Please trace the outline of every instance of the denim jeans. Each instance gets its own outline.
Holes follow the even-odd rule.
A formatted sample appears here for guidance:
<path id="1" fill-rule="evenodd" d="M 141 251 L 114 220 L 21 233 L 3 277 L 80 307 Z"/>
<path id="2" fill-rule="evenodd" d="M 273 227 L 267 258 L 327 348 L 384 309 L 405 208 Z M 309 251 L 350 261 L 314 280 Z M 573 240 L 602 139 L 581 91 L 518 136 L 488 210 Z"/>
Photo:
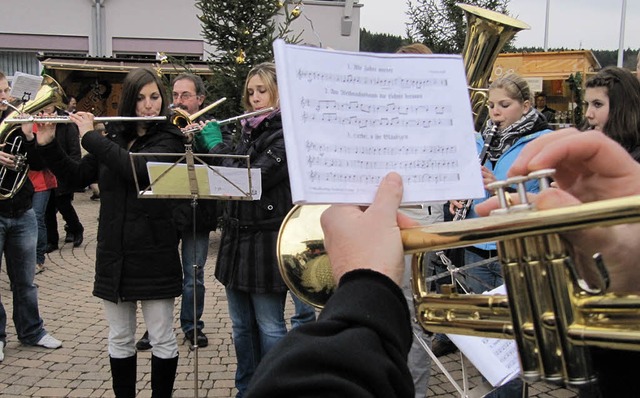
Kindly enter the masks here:
<path id="1" fill-rule="evenodd" d="M 196 232 L 195 242 L 192 231 L 182 233 L 182 244 L 181 248 L 182 254 L 183 276 L 183 287 L 180 317 L 181 330 L 185 333 L 194 329 L 194 321 L 197 321 L 196 326 L 198 330 L 202 330 L 204 326 L 204 322 L 200 319 L 203 313 L 205 293 L 204 276 L 204 266 L 208 255 L 209 237 L 209 232 Z M 194 318 L 194 265 L 194 261 L 197 266 L 196 279 L 196 312 Z"/>
<path id="2" fill-rule="evenodd" d="M 12 291 L 13 307 L 13 319 L 19 341 L 27 345 L 35 345 L 46 333 L 43 327 L 43 322 L 39 314 L 37 288 L 34 283 L 37 235 L 37 223 L 34 209 L 30 209 L 19 217 L 11 218 L 0 216 L 0 249 L 5 255 L 7 273 Z M 6 342 L 6 328 L 7 318 L 5 309 L 0 301 L 0 341 Z"/>
<path id="3" fill-rule="evenodd" d="M 227 288 L 226 293 L 232 326 L 232 334 L 237 360 L 237 368 L 235 378 L 235 384 L 238 391 L 236 397 L 241 398 L 244 394 L 255 371 L 260 361 L 264 356 L 287 332 L 284 315 L 286 292 L 278 293 L 250 293 Z"/>
<path id="4" fill-rule="evenodd" d="M 46 191 L 35 192 L 32 198 L 32 206 L 35 213 L 37 224 L 37 238 L 36 261 L 37 264 L 44 264 L 47 241 L 47 228 L 45 220 L 45 215 L 47 206 L 52 190 L 44 190 Z"/>
<path id="5" fill-rule="evenodd" d="M 490 290 L 503 284 L 504 282 L 501 270 L 501 266 L 498 260 L 488 264 L 472 268 L 467 270 L 467 274 L 471 276 L 467 278 L 467 283 L 473 293 L 481 293 L 485 291 Z M 518 398 L 522 396 L 523 386 L 523 381 L 517 378 L 495 389 L 485 396 L 485 398 Z M 465 250 L 465 265 L 486 260 L 479 255 L 468 250 Z"/>
<path id="6" fill-rule="evenodd" d="M 467 283 L 472 292 L 479 294 L 492 289 L 503 284 L 504 282 L 501 270 L 501 266 L 498 260 L 488 264 L 475 267 L 467 270 L 466 272 L 469 277 L 465 278 Z M 485 259 L 475 253 L 465 249 L 465 265 L 471 264 L 485 260 Z"/>
<path id="7" fill-rule="evenodd" d="M 290 293 L 294 304 L 295 312 L 290 320 L 292 329 L 309 322 L 312 322 L 316 320 L 315 308 L 299 299 L 294 293 Z"/>

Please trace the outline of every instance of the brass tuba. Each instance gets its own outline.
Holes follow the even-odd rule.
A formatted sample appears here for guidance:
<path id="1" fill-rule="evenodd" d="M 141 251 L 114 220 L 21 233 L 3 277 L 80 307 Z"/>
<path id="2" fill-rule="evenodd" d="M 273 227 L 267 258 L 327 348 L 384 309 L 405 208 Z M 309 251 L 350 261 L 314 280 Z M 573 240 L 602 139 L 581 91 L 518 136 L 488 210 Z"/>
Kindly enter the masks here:
<path id="1" fill-rule="evenodd" d="M 465 11 L 467 26 L 467 31 L 464 48 L 462 54 L 468 83 L 470 90 L 471 103 L 474 120 L 475 130 L 480 131 L 488 115 L 486 107 L 486 88 L 494 63 L 505 44 L 513 38 L 515 34 L 521 30 L 531 28 L 526 23 L 497 12 L 466 4 L 458 3 L 456 5 Z"/>
<path id="2" fill-rule="evenodd" d="M 10 119 L 18 118 L 21 113 L 30 114 L 36 113 L 47 106 L 52 104 L 63 109 L 66 97 L 63 89 L 52 77 L 45 75 L 41 86 L 33 99 L 28 101 L 24 105 L 10 113 L 0 124 L 0 145 L 2 145 L 2 150 L 15 156 L 15 166 L 11 168 L 4 166 L 0 167 L 0 200 L 4 200 L 12 198 L 19 190 L 23 185 L 26 180 L 29 170 L 21 126 L 5 122 Z"/>
<path id="3" fill-rule="evenodd" d="M 414 256 L 412 267 L 412 286 L 417 319 L 424 329 L 433 332 L 513 339 L 517 342 L 523 380 L 532 381 L 542 379 L 558 384 L 580 385 L 594 382 L 595 378 L 588 347 L 599 347 L 640 351 L 640 294 L 606 293 L 607 275 L 601 259 L 595 258 L 603 284 L 599 289 L 588 286 L 581 278 L 571 259 L 571 248 L 558 236 L 561 232 L 640 221 L 640 195 L 549 210 L 538 211 L 527 205 L 509 206 L 502 193 L 503 210 L 487 217 L 442 223 L 402 230 L 401 235 L 406 254 L 472 245 L 478 243 L 496 241 L 508 295 L 458 294 L 452 284 L 438 294 L 429 291 L 427 277 L 421 261 Z M 295 206 L 282 224 L 277 245 L 280 272 L 292 292 L 308 303 L 322 308 L 335 288 L 320 226 L 320 215 L 327 206 Z M 526 198 L 523 185 L 518 197 Z M 546 178 L 532 173 L 529 178 Z M 528 177 L 518 177 L 522 183 Z M 508 185 L 516 182 L 509 178 Z"/>

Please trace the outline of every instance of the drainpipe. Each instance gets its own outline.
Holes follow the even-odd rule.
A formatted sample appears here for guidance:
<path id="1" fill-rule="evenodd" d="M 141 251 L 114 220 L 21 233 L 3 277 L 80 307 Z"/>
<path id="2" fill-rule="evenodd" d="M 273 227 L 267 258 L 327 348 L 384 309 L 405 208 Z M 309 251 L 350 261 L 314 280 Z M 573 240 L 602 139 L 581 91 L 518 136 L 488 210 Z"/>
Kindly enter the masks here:
<path id="1" fill-rule="evenodd" d="M 105 0 L 92 0 L 94 9 L 93 16 L 92 32 L 94 40 L 94 48 L 95 56 L 105 56 L 104 41 L 102 18 L 101 8 L 103 8 Z"/>

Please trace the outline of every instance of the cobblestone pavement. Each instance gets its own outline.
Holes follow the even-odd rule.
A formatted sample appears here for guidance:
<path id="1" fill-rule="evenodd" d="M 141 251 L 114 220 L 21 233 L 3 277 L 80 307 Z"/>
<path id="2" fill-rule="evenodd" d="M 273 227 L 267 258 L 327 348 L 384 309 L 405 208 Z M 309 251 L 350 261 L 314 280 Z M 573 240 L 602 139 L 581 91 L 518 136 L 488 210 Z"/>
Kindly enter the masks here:
<path id="1" fill-rule="evenodd" d="M 12 302 L 6 270 L 0 271 L 0 294 L 8 315 L 7 340 L 4 362 L 0 363 L 0 397 L 113 397 L 107 351 L 107 326 L 100 301 L 91 294 L 92 288 L 99 202 L 89 200 L 90 192 L 77 194 L 74 204 L 85 227 L 84 244 L 74 249 L 71 244 L 61 244 L 60 249 L 47 255 L 46 271 L 36 276 L 36 282 L 39 287 L 39 302 L 41 315 L 49 332 L 63 342 L 63 347 L 55 350 L 23 346 L 17 340 L 12 320 Z M 231 328 L 223 287 L 213 278 L 213 266 L 217 249 L 218 233 L 212 233 L 210 252 L 206 271 L 205 332 L 209 338 L 209 346 L 197 350 L 198 397 L 234 397 L 235 355 L 231 339 Z M 195 353 L 182 343 L 175 387 L 174 397 L 195 397 Z M 459 396 L 443 374 L 433 365 L 428 397 L 454 397 Z M 139 352 L 138 357 L 138 398 L 150 397 L 150 352 Z M 536 382 L 529 390 L 530 396 L 542 398 L 568 398 L 576 396 L 572 391 Z M 444 364 L 459 381 L 461 372 L 457 369 L 457 353 L 442 358 Z M 180 343 L 184 339 L 178 325 L 180 302 L 178 298 L 175 307 L 177 335 Z M 470 386 L 477 382 L 479 377 L 477 371 L 470 369 Z M 139 336 L 144 332 L 144 325 L 139 324 Z M 291 313 L 292 304 L 288 303 L 287 314 Z M 64 236 L 61 220 L 60 225 L 62 240 Z"/>

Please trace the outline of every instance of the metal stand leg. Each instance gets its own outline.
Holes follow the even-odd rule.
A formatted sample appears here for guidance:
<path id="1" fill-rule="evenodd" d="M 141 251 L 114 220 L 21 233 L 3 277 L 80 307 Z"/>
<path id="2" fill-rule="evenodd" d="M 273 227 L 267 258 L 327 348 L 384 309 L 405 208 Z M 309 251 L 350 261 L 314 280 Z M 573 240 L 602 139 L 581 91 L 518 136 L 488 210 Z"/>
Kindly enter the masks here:
<path id="1" fill-rule="evenodd" d="M 192 268 L 193 276 L 192 280 L 193 288 L 193 323 L 194 327 L 193 334 L 193 345 L 190 347 L 194 354 L 194 397 L 198 398 L 199 381 L 198 374 L 198 351 L 197 328 L 197 277 L 198 273 L 197 256 L 196 234 L 197 204 L 197 196 L 194 195 L 191 202 L 192 214 L 192 227 L 193 249 L 193 264 Z"/>

